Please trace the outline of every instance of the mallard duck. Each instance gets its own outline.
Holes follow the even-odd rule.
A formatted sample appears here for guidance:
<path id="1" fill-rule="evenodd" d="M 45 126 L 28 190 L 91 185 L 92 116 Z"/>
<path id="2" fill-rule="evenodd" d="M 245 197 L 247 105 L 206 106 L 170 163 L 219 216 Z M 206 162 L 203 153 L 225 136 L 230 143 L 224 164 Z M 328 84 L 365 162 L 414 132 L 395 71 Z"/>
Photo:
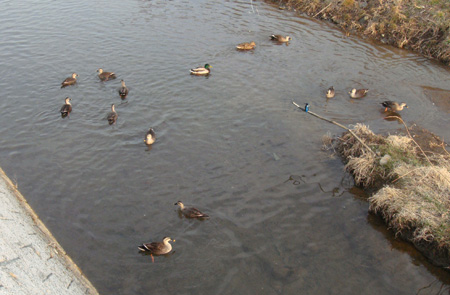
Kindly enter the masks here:
<path id="1" fill-rule="evenodd" d="M 111 106 L 111 111 L 112 112 L 108 113 L 107 118 L 109 125 L 115 124 L 118 117 L 118 115 L 116 111 L 115 110 L 115 106 L 113 103 Z"/>
<path id="2" fill-rule="evenodd" d="M 69 115 L 69 114 L 72 110 L 72 106 L 70 102 L 71 100 L 71 98 L 67 97 L 65 99 L 65 104 L 62 106 L 60 111 L 63 118 Z"/>
<path id="3" fill-rule="evenodd" d="M 236 48 L 239 50 L 251 50 L 255 48 L 256 44 L 253 40 L 252 42 L 248 43 L 242 43 L 237 45 Z"/>
<path id="4" fill-rule="evenodd" d="M 335 91 L 333 86 L 332 86 L 327 90 L 326 97 L 329 98 L 333 98 L 335 95 Z"/>
<path id="5" fill-rule="evenodd" d="M 404 107 L 408 108 L 407 104 L 403 102 L 399 103 L 392 101 L 385 101 L 381 103 L 385 108 L 385 112 L 389 109 L 394 112 L 397 112 L 403 110 Z"/>
<path id="6" fill-rule="evenodd" d="M 143 243 L 142 245 L 138 246 L 139 251 L 150 253 L 152 260 L 154 263 L 154 259 L 153 255 L 161 255 L 168 254 L 172 249 L 172 245 L 169 243 L 170 241 L 175 242 L 175 240 L 173 240 L 169 237 L 164 237 L 162 242 Z"/>
<path id="7" fill-rule="evenodd" d="M 147 132 L 145 138 L 144 137 L 144 142 L 148 145 L 150 145 L 154 143 L 156 139 L 156 135 L 153 129 L 154 128 L 150 128 Z"/>
<path id="8" fill-rule="evenodd" d="M 369 90 L 367 89 L 352 89 L 349 93 L 351 98 L 361 98 L 365 96 Z"/>
<path id="9" fill-rule="evenodd" d="M 210 73 L 210 69 L 213 67 L 206 63 L 204 67 L 198 67 L 190 70 L 190 73 L 194 75 L 208 75 Z"/>
<path id="10" fill-rule="evenodd" d="M 180 201 L 179 201 L 174 204 L 179 206 L 179 211 L 187 218 L 209 218 L 209 216 L 208 215 L 203 213 L 199 210 L 193 207 L 185 207 L 184 204 Z"/>
<path id="11" fill-rule="evenodd" d="M 124 99 L 127 97 L 129 91 L 127 86 L 125 84 L 124 80 L 121 80 L 121 86 L 118 91 L 121 98 Z"/>
<path id="12" fill-rule="evenodd" d="M 292 40 L 292 38 L 288 36 L 276 35 L 272 35 L 270 36 L 271 40 L 273 40 L 279 42 L 288 42 Z"/>
<path id="13" fill-rule="evenodd" d="M 104 72 L 102 68 L 100 68 L 96 71 L 99 73 L 98 76 L 102 81 L 108 81 L 110 79 L 115 79 L 116 77 L 115 73 L 113 72 Z"/>
<path id="14" fill-rule="evenodd" d="M 61 84 L 61 88 L 63 88 L 67 86 L 74 85 L 77 81 L 78 74 L 74 73 L 73 73 L 71 77 L 66 78 Z"/>

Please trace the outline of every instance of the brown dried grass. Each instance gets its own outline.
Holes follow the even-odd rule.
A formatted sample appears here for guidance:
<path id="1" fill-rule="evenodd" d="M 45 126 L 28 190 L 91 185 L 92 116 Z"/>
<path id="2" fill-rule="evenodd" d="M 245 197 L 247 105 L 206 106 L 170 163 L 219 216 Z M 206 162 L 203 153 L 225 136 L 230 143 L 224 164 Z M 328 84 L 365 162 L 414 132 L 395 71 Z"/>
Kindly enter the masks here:
<path id="1" fill-rule="evenodd" d="M 447 0 L 399 0 L 393 1 L 389 0 L 369 1 L 341 0 L 277 0 L 272 2 L 285 3 L 287 7 L 312 16 L 333 21 L 344 30 L 346 35 L 350 33 L 360 33 L 394 46 L 419 52 L 426 56 L 435 58 L 446 64 L 450 64 L 450 29 L 448 19 L 450 19 L 450 7 Z"/>
<path id="2" fill-rule="evenodd" d="M 385 186 L 369 198 L 371 212 L 379 214 L 394 231 L 417 245 L 425 243 L 435 245 L 446 257 L 450 257 L 450 154 L 445 151 L 439 154 L 434 152 L 425 153 L 407 131 L 409 136 L 390 135 L 385 138 L 375 134 L 366 126 L 362 124 L 357 124 L 352 131 L 365 142 L 376 154 L 371 153 L 347 131 L 337 142 L 337 149 L 347 162 L 345 169 L 353 174 L 356 184 L 367 188 L 377 186 L 373 184 L 381 181 Z M 389 154 L 389 160 L 381 163 L 380 159 L 384 157 Z"/>
<path id="3" fill-rule="evenodd" d="M 450 163 L 449 159 L 442 158 L 443 161 L 441 166 L 431 166 L 417 167 L 405 164 L 397 166 L 392 173 L 399 175 L 403 175 L 401 185 L 395 187 L 391 185 L 386 186 L 371 197 L 369 198 L 370 206 L 370 211 L 381 215 L 392 229 L 399 234 L 406 232 L 413 232 L 412 237 L 412 242 L 423 242 L 431 243 L 435 242 L 438 246 L 445 249 L 450 253 Z"/>

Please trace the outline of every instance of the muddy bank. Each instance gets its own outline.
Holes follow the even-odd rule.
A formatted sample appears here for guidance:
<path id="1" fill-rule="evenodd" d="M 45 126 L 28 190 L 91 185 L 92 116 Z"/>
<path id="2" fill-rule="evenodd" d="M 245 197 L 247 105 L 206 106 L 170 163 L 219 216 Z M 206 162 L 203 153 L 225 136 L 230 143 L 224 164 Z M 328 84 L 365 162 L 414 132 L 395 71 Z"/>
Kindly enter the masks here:
<path id="1" fill-rule="evenodd" d="M 436 59 L 450 66 L 450 6 L 447 0 L 414 0 L 410 1 L 396 0 L 320 0 L 282 0 L 280 1 L 271 1 L 277 4 L 283 9 L 289 9 L 304 13 L 312 17 L 327 20 L 336 24 L 348 34 L 361 34 L 388 44 L 420 53 L 428 57 Z"/>
<path id="2" fill-rule="evenodd" d="M 437 136 L 416 126 L 406 129 L 405 135 L 395 135 L 383 136 L 375 134 L 365 125 L 357 124 L 351 133 L 347 132 L 333 141 L 334 147 L 346 162 L 346 170 L 352 174 L 357 185 L 370 192 L 369 203 L 371 212 L 380 216 L 396 236 L 410 242 L 436 265 L 448 269 L 450 265 L 450 214 L 448 208 L 450 208 L 450 154 L 447 149 L 447 145 Z M 356 139 L 355 134 L 364 144 Z"/>

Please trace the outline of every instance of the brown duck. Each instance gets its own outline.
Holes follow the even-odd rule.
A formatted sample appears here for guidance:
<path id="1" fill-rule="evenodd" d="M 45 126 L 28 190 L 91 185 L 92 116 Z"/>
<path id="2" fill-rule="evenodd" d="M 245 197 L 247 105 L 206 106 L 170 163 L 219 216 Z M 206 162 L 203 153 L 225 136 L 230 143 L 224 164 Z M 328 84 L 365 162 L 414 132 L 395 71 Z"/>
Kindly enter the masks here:
<path id="1" fill-rule="evenodd" d="M 270 36 L 271 40 L 273 40 L 279 42 L 284 42 L 282 43 L 288 42 L 292 40 L 292 38 L 288 36 L 278 35 L 272 35 Z"/>
<path id="2" fill-rule="evenodd" d="M 236 48 L 239 50 L 251 50 L 255 48 L 256 44 L 253 40 L 252 42 L 248 43 L 242 43 L 237 45 Z"/>
<path id="3" fill-rule="evenodd" d="M 333 98 L 335 95 L 335 91 L 333 86 L 331 86 L 327 91 L 326 93 L 326 97 L 329 98 Z"/>
<path id="4" fill-rule="evenodd" d="M 394 112 L 397 112 L 403 110 L 404 107 L 408 108 L 407 104 L 403 102 L 399 103 L 392 101 L 385 101 L 381 103 L 385 108 L 385 112 L 389 109 Z"/>
<path id="5" fill-rule="evenodd" d="M 116 123 L 118 116 L 117 112 L 115 110 L 115 106 L 113 103 L 111 106 L 111 111 L 112 112 L 108 113 L 107 118 L 109 125 L 112 125 Z"/>
<path id="6" fill-rule="evenodd" d="M 138 249 L 143 252 L 146 252 L 150 254 L 152 259 L 152 262 L 154 262 L 154 258 L 153 255 L 162 255 L 167 254 L 172 251 L 172 245 L 169 243 L 170 241 L 175 242 L 175 240 L 173 240 L 169 237 L 164 237 L 162 242 L 143 243 L 142 245 L 138 246 Z"/>
<path id="7" fill-rule="evenodd" d="M 127 86 L 125 84 L 124 80 L 121 80 L 121 86 L 118 91 L 121 98 L 124 99 L 127 97 L 129 91 Z"/>
<path id="8" fill-rule="evenodd" d="M 361 98 L 365 96 L 369 90 L 367 89 L 352 89 L 349 93 L 350 97 L 353 98 Z"/>
<path id="9" fill-rule="evenodd" d="M 71 98 L 67 97 L 65 99 L 65 104 L 62 106 L 60 111 L 63 118 L 68 116 L 72 110 L 72 106 L 70 102 L 71 100 Z"/>
<path id="10" fill-rule="evenodd" d="M 197 208 L 191 207 L 185 207 L 183 203 L 180 200 L 173 205 L 177 205 L 179 206 L 179 210 L 183 216 L 184 216 L 187 218 L 209 218 L 209 216 L 208 215 L 203 213 L 199 210 Z"/>
<path id="11" fill-rule="evenodd" d="M 61 88 L 63 88 L 67 86 L 74 85 L 77 81 L 78 74 L 74 73 L 73 73 L 71 77 L 66 78 L 61 84 Z"/>
<path id="12" fill-rule="evenodd" d="M 99 73 L 98 76 L 102 81 L 108 81 L 110 79 L 115 79 L 116 77 L 115 73 L 113 72 L 106 72 L 101 68 L 100 68 L 96 71 Z"/>
<path id="13" fill-rule="evenodd" d="M 147 132 L 145 138 L 144 137 L 144 142 L 148 145 L 150 145 L 154 143 L 156 139 L 156 135 L 153 129 L 154 128 L 150 128 Z"/>

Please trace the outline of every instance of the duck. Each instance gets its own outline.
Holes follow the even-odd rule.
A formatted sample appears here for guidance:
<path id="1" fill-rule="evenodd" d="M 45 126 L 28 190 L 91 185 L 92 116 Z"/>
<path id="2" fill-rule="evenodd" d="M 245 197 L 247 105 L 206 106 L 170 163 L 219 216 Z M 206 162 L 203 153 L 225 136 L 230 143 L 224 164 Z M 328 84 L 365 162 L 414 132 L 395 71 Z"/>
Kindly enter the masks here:
<path id="1" fill-rule="evenodd" d="M 239 50 L 251 50 L 255 48 L 256 44 L 253 40 L 252 42 L 248 43 L 242 43 L 237 45 L 236 48 Z"/>
<path id="2" fill-rule="evenodd" d="M 118 115 L 116 111 L 115 110 L 115 106 L 113 103 L 111 106 L 111 111 L 112 112 L 108 113 L 107 118 L 109 125 L 115 124 L 118 117 Z"/>
<path id="3" fill-rule="evenodd" d="M 326 97 L 329 98 L 333 98 L 335 95 L 335 91 L 333 86 L 331 86 L 327 91 L 326 93 Z"/>
<path id="4" fill-rule="evenodd" d="M 60 111 L 63 118 L 69 115 L 69 114 L 72 110 L 72 106 L 70 102 L 71 100 L 71 98 L 67 97 L 65 99 L 65 104 L 62 106 Z"/>
<path id="5" fill-rule="evenodd" d="M 292 40 L 293 39 L 289 36 L 276 35 L 272 35 L 270 36 L 271 40 L 273 40 L 279 42 L 288 42 Z"/>
<path id="6" fill-rule="evenodd" d="M 385 101 L 381 103 L 385 108 L 385 112 L 389 109 L 394 112 L 397 112 L 403 110 L 404 107 L 408 108 L 407 104 L 405 102 L 397 103 L 399 102 L 389 101 Z"/>
<path id="7" fill-rule="evenodd" d="M 369 90 L 367 89 L 352 89 L 349 93 L 351 98 L 361 98 L 365 96 Z"/>
<path id="8" fill-rule="evenodd" d="M 116 77 L 115 73 L 113 72 L 106 72 L 101 68 L 100 68 L 96 71 L 99 73 L 98 76 L 102 81 L 108 81 L 110 79 L 115 79 Z"/>
<path id="9" fill-rule="evenodd" d="M 125 84 L 124 80 L 121 80 L 121 86 L 118 91 L 121 98 L 124 99 L 127 97 L 129 91 L 127 86 Z"/>
<path id="10" fill-rule="evenodd" d="M 154 128 L 150 128 L 147 132 L 145 138 L 144 137 L 144 142 L 148 145 L 150 145 L 154 143 L 156 139 L 156 135 L 153 129 Z"/>
<path id="11" fill-rule="evenodd" d="M 72 73 L 71 77 L 66 78 L 61 84 L 61 88 L 63 88 L 67 86 L 74 85 L 77 81 L 78 74 L 74 73 Z"/>
<path id="12" fill-rule="evenodd" d="M 180 200 L 173 205 L 177 205 L 179 206 L 179 210 L 181 213 L 181 214 L 187 218 L 209 218 L 209 215 L 203 213 L 199 210 L 197 208 L 191 207 L 185 207 L 183 203 Z"/>
<path id="13" fill-rule="evenodd" d="M 162 255 L 170 253 L 172 250 L 172 245 L 169 243 L 170 241 L 175 242 L 175 240 L 174 240 L 169 237 L 164 237 L 162 242 L 158 242 L 144 243 L 142 245 L 138 246 L 139 251 L 150 253 L 152 260 L 154 263 L 154 259 L 153 255 Z"/>
<path id="14" fill-rule="evenodd" d="M 210 73 L 210 69 L 213 67 L 206 63 L 204 67 L 198 67 L 190 70 L 190 73 L 194 75 L 208 75 Z"/>

